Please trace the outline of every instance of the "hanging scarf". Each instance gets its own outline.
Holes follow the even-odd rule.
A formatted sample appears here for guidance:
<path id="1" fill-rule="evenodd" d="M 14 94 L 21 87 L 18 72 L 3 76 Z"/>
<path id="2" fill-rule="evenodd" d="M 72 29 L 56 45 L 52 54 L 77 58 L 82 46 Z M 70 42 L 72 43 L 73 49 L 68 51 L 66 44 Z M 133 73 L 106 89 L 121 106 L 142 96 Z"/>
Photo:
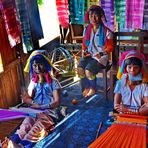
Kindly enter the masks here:
<path id="1" fill-rule="evenodd" d="M 144 2 L 146 1 L 142 0 L 138 1 L 140 0 L 126 0 L 126 27 L 130 29 L 131 28 L 138 29 L 142 29 L 143 25 L 143 21 L 144 9 Z"/>
<path id="2" fill-rule="evenodd" d="M 99 41 L 98 41 L 100 46 L 104 46 L 105 44 L 106 36 L 105 38 L 106 31 L 105 30 L 105 26 L 101 23 L 99 26 L 99 33 L 98 31 L 99 37 Z M 84 43 L 87 48 L 90 42 L 91 32 L 93 28 L 93 25 L 92 24 L 88 24 L 84 33 Z"/>
<path id="3" fill-rule="evenodd" d="M 99 1 L 101 0 L 87 0 L 86 9 L 84 10 L 88 10 L 90 6 L 91 7 L 93 5 L 99 5 Z"/>
<path id="4" fill-rule="evenodd" d="M 115 0 L 114 3 L 114 9 L 116 21 L 116 23 L 119 23 L 120 29 L 122 29 L 125 27 L 125 12 L 126 8 L 125 7 L 126 5 L 125 0 Z M 118 30 L 118 28 L 115 29 L 119 31 L 121 30 Z"/>
<path id="5" fill-rule="evenodd" d="M 145 0 L 144 11 L 144 16 L 143 20 L 144 24 L 144 29 L 148 30 L 148 0 Z"/>
<path id="6" fill-rule="evenodd" d="M 70 0 L 69 5 L 70 16 L 70 20 L 72 24 L 82 24 L 83 26 L 84 22 L 84 12 L 85 4 L 85 0 Z"/>
<path id="7" fill-rule="evenodd" d="M 68 0 L 56 0 L 57 13 L 58 15 L 59 22 L 62 27 L 67 29 L 69 26 L 69 15 L 68 4 Z"/>
<path id="8" fill-rule="evenodd" d="M 37 2 L 38 1 L 26 0 L 15 0 L 17 9 L 17 14 L 18 12 L 19 19 L 21 26 L 21 34 L 23 46 L 23 50 L 25 54 L 26 53 L 33 50 L 33 41 L 36 41 L 42 38 L 43 38 L 43 33 L 40 20 L 38 7 Z"/>
<path id="9" fill-rule="evenodd" d="M 21 42 L 20 35 L 21 35 L 20 28 L 20 24 L 19 24 L 17 16 L 16 11 L 15 3 L 11 0 L 1 0 L 0 3 L 0 9 L 2 13 L 3 18 L 5 23 L 5 26 L 8 37 L 9 42 L 11 47 L 13 47 Z"/>
<path id="10" fill-rule="evenodd" d="M 114 29 L 114 1 L 112 0 L 107 0 L 109 1 L 103 0 L 101 0 L 101 6 L 105 12 L 105 13 L 107 20 L 105 25 L 113 31 Z"/>

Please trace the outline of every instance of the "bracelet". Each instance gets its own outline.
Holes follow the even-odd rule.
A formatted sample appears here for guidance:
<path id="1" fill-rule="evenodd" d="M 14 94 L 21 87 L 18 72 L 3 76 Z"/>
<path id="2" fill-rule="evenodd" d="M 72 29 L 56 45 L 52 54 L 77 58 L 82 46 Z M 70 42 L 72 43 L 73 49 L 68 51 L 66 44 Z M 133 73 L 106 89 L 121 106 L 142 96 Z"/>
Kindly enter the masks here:
<path id="1" fill-rule="evenodd" d="M 43 104 L 45 105 L 40 105 L 40 108 L 43 109 L 47 109 L 51 108 L 51 105 L 49 104 Z"/>
<path id="2" fill-rule="evenodd" d="M 130 114 L 134 114 L 132 113 L 137 114 L 139 113 L 139 110 L 137 109 L 126 109 L 125 113 Z"/>
<path id="3" fill-rule="evenodd" d="M 35 104 L 34 100 L 32 100 L 31 105 Z"/>

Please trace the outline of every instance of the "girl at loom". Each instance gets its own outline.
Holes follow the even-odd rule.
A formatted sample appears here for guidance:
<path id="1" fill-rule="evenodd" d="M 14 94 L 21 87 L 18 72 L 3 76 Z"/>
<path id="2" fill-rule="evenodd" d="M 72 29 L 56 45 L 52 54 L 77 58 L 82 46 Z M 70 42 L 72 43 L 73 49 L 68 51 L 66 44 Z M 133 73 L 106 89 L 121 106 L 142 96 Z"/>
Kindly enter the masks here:
<path id="1" fill-rule="evenodd" d="M 59 83 L 56 79 L 51 77 L 50 73 L 51 69 L 51 66 L 47 57 L 40 51 L 34 51 L 30 56 L 28 60 L 24 71 L 29 72 L 30 72 L 30 76 L 31 78 L 30 83 L 28 87 L 28 91 L 27 95 L 23 98 L 23 101 L 28 104 L 31 108 L 36 109 L 40 109 L 44 112 L 42 113 L 37 114 L 36 118 L 30 117 L 26 117 L 20 126 L 20 127 L 16 132 L 10 139 L 6 138 L 5 139 L 2 144 L 2 147 L 5 148 L 13 146 L 16 147 L 32 147 L 36 144 L 35 143 L 41 140 L 48 135 L 49 132 L 52 131 L 56 122 L 56 117 L 51 115 L 51 110 L 54 110 L 59 104 L 60 99 L 59 95 L 59 91 L 60 87 Z"/>
<path id="2" fill-rule="evenodd" d="M 104 11 L 100 6 L 94 5 L 89 8 L 85 15 L 85 22 L 88 22 L 89 20 L 89 24 L 85 27 L 84 32 L 83 44 L 82 57 L 78 66 L 78 74 L 81 79 L 82 88 L 84 97 L 88 97 L 94 95 L 96 92 L 96 74 L 102 69 L 106 67 L 109 59 L 108 51 L 109 52 L 112 51 L 112 45 L 111 47 L 109 43 L 111 43 L 113 36 L 112 32 L 104 25 L 103 20 L 105 17 Z"/>
<path id="3" fill-rule="evenodd" d="M 134 114 L 144 115 L 148 115 L 148 86 L 147 84 L 143 82 L 144 68 L 144 55 L 135 50 L 129 50 L 131 51 L 124 52 L 119 60 L 119 68 L 117 76 L 119 80 L 117 81 L 116 86 L 114 90 L 115 95 L 114 98 L 114 108 L 117 112 L 121 113 Z"/>

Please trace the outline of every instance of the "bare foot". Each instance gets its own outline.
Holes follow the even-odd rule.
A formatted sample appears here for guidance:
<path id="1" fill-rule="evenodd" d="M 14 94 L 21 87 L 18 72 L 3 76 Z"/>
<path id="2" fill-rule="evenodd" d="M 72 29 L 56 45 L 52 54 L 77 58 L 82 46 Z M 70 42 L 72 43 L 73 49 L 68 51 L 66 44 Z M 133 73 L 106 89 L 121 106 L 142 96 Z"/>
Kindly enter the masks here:
<path id="1" fill-rule="evenodd" d="M 89 97 L 95 94 L 96 92 L 96 90 L 94 89 L 90 89 L 86 96 L 87 97 Z"/>
<path id="2" fill-rule="evenodd" d="M 2 148 L 20 148 L 22 147 L 12 142 L 9 138 L 5 137 L 5 139 L 2 143 Z"/>
<path id="3" fill-rule="evenodd" d="M 90 89 L 88 88 L 86 89 L 84 89 L 83 94 L 84 97 L 86 97 Z"/>

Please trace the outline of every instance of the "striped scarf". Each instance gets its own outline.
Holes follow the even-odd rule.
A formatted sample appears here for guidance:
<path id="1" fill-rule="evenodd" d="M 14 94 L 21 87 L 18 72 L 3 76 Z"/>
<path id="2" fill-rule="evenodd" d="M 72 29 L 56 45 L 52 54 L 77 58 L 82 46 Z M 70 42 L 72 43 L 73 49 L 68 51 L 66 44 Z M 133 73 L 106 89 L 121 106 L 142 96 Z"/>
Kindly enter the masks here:
<path id="1" fill-rule="evenodd" d="M 58 15 L 59 22 L 62 27 L 67 29 L 69 26 L 69 15 L 68 4 L 68 0 L 56 0 L 57 11 Z"/>
<path id="2" fill-rule="evenodd" d="M 20 25 L 17 19 L 16 9 L 15 4 L 13 1 L 14 0 L 1 0 L 0 3 L 0 9 L 2 13 L 3 18 L 5 23 L 5 26 L 8 37 L 10 44 L 11 47 L 13 47 L 19 43 L 21 42 L 20 35 L 21 34 L 20 29 Z"/>
<path id="3" fill-rule="evenodd" d="M 143 23 L 144 7 L 144 2 L 146 1 L 142 0 L 138 1 L 140 0 L 126 0 L 126 26 L 127 28 L 142 29 L 143 27 Z"/>
<path id="4" fill-rule="evenodd" d="M 114 28 L 114 2 L 111 0 L 101 0 L 101 7 L 104 9 L 106 18 L 107 18 L 106 26 L 108 26 L 113 32 Z"/>
<path id="5" fill-rule="evenodd" d="M 148 0 L 145 0 L 144 11 L 144 21 L 143 19 L 144 25 L 144 29 L 148 30 Z"/>
<path id="6" fill-rule="evenodd" d="M 82 24 L 83 26 L 84 22 L 84 12 L 85 4 L 85 0 L 71 0 L 69 3 L 70 16 L 70 20 L 72 24 Z"/>
<path id="7" fill-rule="evenodd" d="M 87 4 L 85 4 L 86 6 L 85 10 L 87 10 L 93 5 L 99 5 L 99 1 L 101 0 L 87 0 Z"/>
<path id="8" fill-rule="evenodd" d="M 115 0 L 114 3 L 114 7 L 115 11 L 114 9 L 115 13 L 116 23 L 121 23 L 119 24 L 121 29 L 123 29 L 125 26 L 125 7 L 126 5 L 125 0 Z"/>
<path id="9" fill-rule="evenodd" d="M 84 33 L 84 42 L 85 46 L 88 46 L 90 42 L 91 32 L 93 28 L 93 25 L 92 24 L 88 24 Z M 100 46 L 104 46 L 105 44 L 105 38 L 106 40 L 105 35 L 105 26 L 101 23 L 99 26 L 99 44 Z"/>
<path id="10" fill-rule="evenodd" d="M 43 33 L 40 20 L 38 7 L 37 2 L 38 1 L 26 0 L 15 0 L 17 9 L 17 14 L 18 12 L 19 19 L 21 26 L 21 30 L 22 34 L 21 34 L 23 45 L 23 49 L 24 53 L 26 53 L 33 50 L 33 41 L 36 41 L 42 38 L 43 38 Z"/>

